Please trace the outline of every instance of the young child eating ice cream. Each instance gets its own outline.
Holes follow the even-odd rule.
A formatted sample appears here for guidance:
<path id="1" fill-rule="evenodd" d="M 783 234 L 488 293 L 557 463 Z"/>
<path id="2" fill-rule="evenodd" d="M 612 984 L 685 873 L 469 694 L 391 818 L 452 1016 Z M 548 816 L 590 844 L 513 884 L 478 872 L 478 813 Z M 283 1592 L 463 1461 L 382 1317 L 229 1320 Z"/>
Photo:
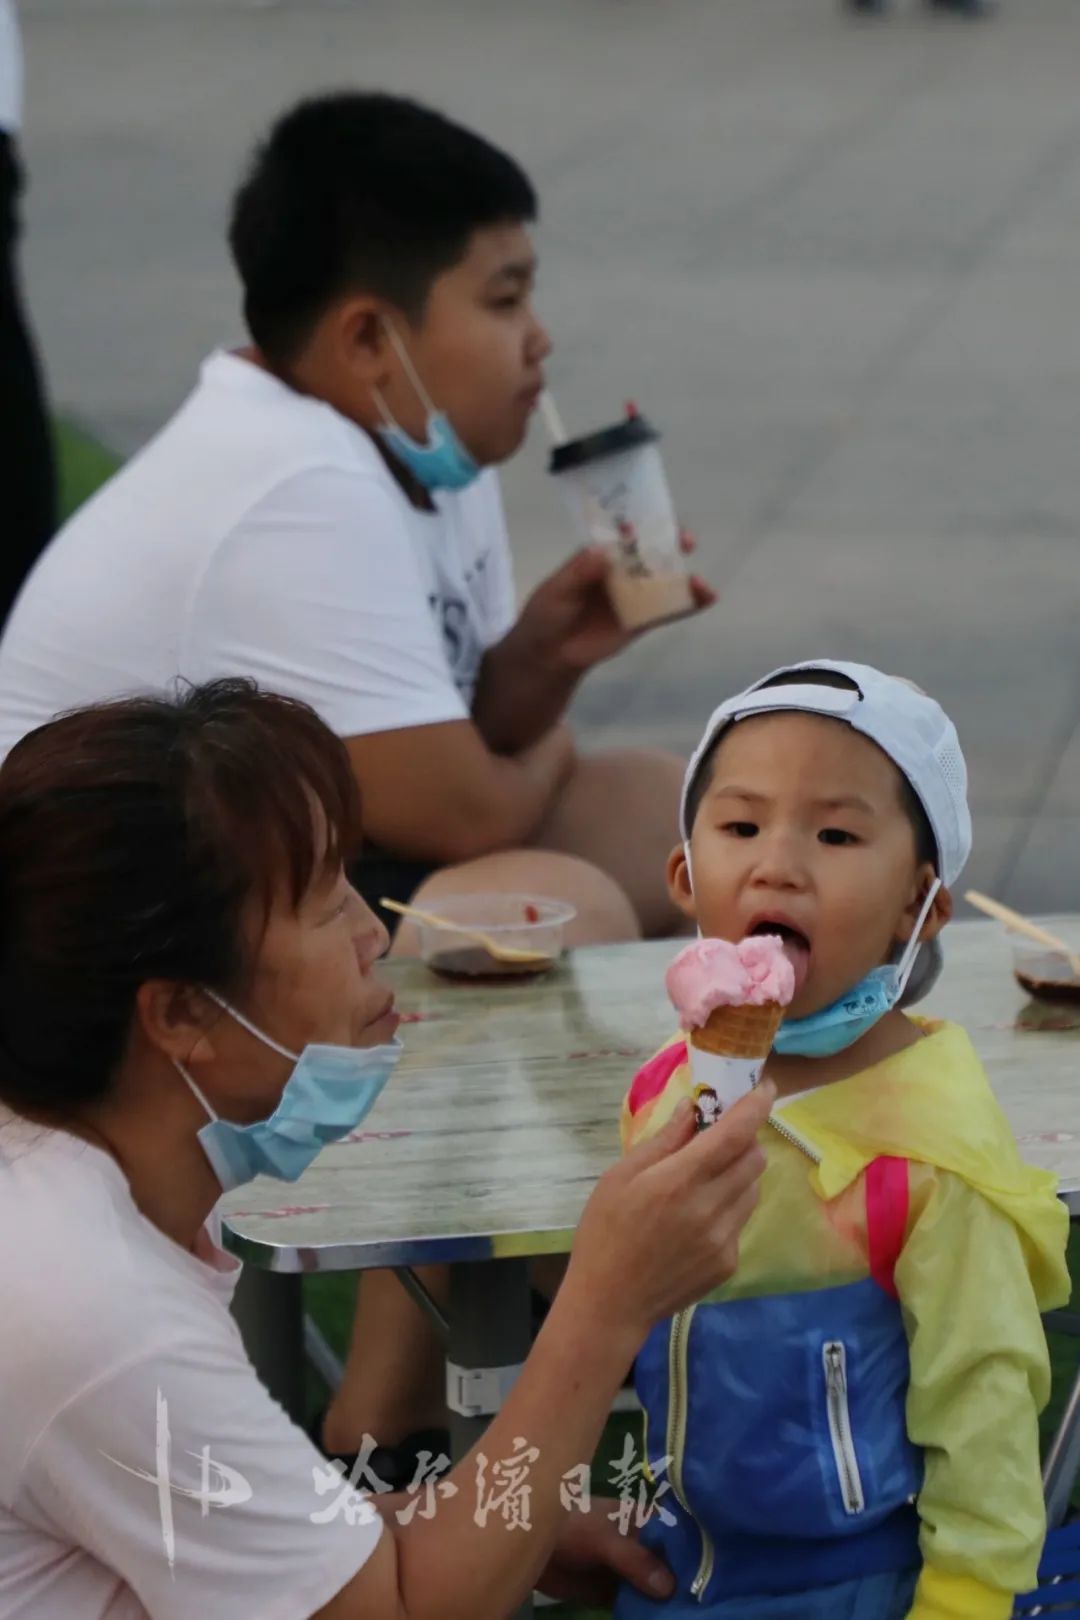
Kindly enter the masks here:
<path id="1" fill-rule="evenodd" d="M 1050 1389 L 1040 1312 L 1067 1300 L 1066 1215 L 1049 1174 L 1024 1166 L 966 1033 L 953 1024 L 915 1019 L 902 1009 L 930 989 L 940 967 L 939 934 L 951 915 L 950 892 L 971 850 L 965 766 L 953 725 L 937 704 L 909 684 L 864 666 L 824 660 L 780 671 L 715 711 L 685 779 L 682 842 L 669 859 L 670 890 L 704 937 L 674 962 L 667 981 L 685 1032 L 638 1073 L 623 1107 L 623 1142 L 630 1147 L 662 1127 L 684 1096 L 695 1095 L 704 1125 L 764 1067 L 779 1096 L 762 1143 L 768 1160 L 759 1204 L 744 1233 L 738 1274 L 725 1288 L 652 1332 L 634 1374 L 645 1413 L 647 1465 L 660 1496 L 642 1537 L 671 1562 L 679 1587 L 664 1613 L 720 1620 L 1006 1620 L 1016 1593 L 1033 1587 L 1044 1530 L 1036 1419 Z M 756 1015 L 757 1050 L 734 1052 L 717 1030 L 732 1013 Z M 615 1612 L 623 1620 L 658 1612 L 626 1589 Z"/>

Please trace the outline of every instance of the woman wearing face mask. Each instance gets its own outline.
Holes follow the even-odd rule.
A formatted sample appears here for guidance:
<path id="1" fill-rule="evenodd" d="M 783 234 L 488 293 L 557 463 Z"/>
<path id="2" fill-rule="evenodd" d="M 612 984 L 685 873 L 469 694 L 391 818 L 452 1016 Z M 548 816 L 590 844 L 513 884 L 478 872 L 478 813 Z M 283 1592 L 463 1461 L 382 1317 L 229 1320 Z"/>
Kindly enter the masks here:
<path id="1" fill-rule="evenodd" d="M 394 1497 L 332 1505 L 313 1485 L 322 1459 L 259 1385 L 227 1310 L 238 1268 L 216 1245 L 213 1210 L 221 1191 L 263 1173 L 294 1180 L 323 1146 L 355 1128 L 390 1075 L 398 1054 L 393 999 L 374 971 L 386 934 L 342 875 L 359 810 L 345 748 L 306 707 L 231 680 L 193 689 L 174 701 L 143 698 L 77 711 L 29 735 L 0 767 L 0 1387 L 0 1611 L 10 1620 L 184 1620 L 205 1612 L 220 1620 L 404 1620 L 505 1615 L 543 1574 L 559 1593 L 600 1597 L 612 1572 L 662 1596 L 665 1570 L 602 1514 L 566 1517 L 558 1489 L 565 1473 L 590 1456 L 625 1370 L 651 1325 L 730 1276 L 762 1163 L 753 1139 L 771 1100 L 766 1090 L 696 1140 L 691 1112 L 602 1178 L 584 1213 L 566 1279 L 524 1371 L 485 1440 L 494 1457 L 534 1443 L 530 1528 L 474 1519 L 476 1458 L 464 1460 L 432 1518 L 398 1522 Z"/>

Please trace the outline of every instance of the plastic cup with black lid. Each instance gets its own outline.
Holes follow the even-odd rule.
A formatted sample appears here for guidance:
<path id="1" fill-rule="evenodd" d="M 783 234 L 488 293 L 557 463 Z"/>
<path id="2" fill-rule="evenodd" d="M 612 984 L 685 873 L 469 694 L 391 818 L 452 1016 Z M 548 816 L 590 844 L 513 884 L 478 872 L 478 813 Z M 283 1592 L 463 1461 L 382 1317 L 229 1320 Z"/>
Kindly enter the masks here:
<path id="1" fill-rule="evenodd" d="M 611 559 L 608 587 L 614 609 L 625 629 L 635 629 L 683 615 L 693 609 L 693 597 L 681 547 L 679 526 L 658 445 L 660 434 L 631 404 L 624 419 L 583 437 L 563 440 L 552 448 L 549 469 L 564 491 L 581 538 L 588 544 L 603 546 Z"/>

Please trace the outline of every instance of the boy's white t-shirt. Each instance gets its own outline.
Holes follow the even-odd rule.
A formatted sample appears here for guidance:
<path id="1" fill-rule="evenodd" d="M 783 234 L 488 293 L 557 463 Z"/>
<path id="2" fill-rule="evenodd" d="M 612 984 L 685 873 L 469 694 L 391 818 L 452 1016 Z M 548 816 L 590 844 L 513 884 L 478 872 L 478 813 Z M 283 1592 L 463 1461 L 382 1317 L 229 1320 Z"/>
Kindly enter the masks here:
<path id="1" fill-rule="evenodd" d="M 327 1486 L 329 1467 L 258 1382 L 228 1308 L 239 1270 L 206 1236 L 205 1260 L 176 1246 L 140 1214 L 119 1168 L 108 1155 L 63 1133 L 32 1126 L 0 1109 L 0 1594 L 0 1614 L 7 1620 L 188 1620 L 306 1620 L 344 1587 L 370 1556 L 382 1528 L 371 1504 L 337 1480 Z"/>
<path id="2" fill-rule="evenodd" d="M 406 498 L 367 434 L 327 404 L 300 394 L 238 355 L 218 351 L 203 364 L 199 384 L 167 426 L 67 524 L 45 551 L 19 597 L 0 643 L 0 757 L 26 732 L 65 709 L 138 691 L 169 689 L 179 676 L 198 683 L 221 675 L 249 675 L 265 688 L 305 700 L 343 737 L 467 718 L 483 653 L 506 633 L 515 617 L 512 569 L 497 477 L 489 470 L 463 492 L 436 494 L 434 512 L 416 510 Z"/>

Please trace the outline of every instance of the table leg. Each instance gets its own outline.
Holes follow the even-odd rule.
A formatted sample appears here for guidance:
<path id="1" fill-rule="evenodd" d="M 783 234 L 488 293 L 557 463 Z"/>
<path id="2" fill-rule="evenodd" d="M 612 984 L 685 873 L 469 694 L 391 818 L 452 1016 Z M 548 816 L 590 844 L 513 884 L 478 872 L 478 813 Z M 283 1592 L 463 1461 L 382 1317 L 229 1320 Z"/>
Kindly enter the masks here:
<path id="1" fill-rule="evenodd" d="M 485 1410 L 467 1414 L 450 1409 L 451 1446 L 454 1459 L 458 1460 L 476 1443 L 501 1403 L 500 1395 L 484 1398 L 498 1386 L 504 1391 L 510 1381 L 510 1370 L 523 1363 L 530 1349 L 530 1289 L 528 1261 L 505 1260 L 453 1265 L 451 1269 L 448 1356 L 452 1379 L 467 1383 L 471 1374 L 489 1374 L 476 1380 L 478 1402 Z M 530 1596 L 509 1620 L 528 1620 L 534 1610 Z M 500 1459 L 489 1458 L 488 1481 L 491 1489 L 490 1466 Z M 476 1489 L 475 1482 L 469 1481 L 467 1489 Z"/>
<path id="2" fill-rule="evenodd" d="M 243 1269 L 233 1300 L 232 1310 L 249 1356 L 261 1381 L 294 1421 L 304 1425 L 304 1372 L 301 1277 L 270 1272 L 248 1263 Z"/>

